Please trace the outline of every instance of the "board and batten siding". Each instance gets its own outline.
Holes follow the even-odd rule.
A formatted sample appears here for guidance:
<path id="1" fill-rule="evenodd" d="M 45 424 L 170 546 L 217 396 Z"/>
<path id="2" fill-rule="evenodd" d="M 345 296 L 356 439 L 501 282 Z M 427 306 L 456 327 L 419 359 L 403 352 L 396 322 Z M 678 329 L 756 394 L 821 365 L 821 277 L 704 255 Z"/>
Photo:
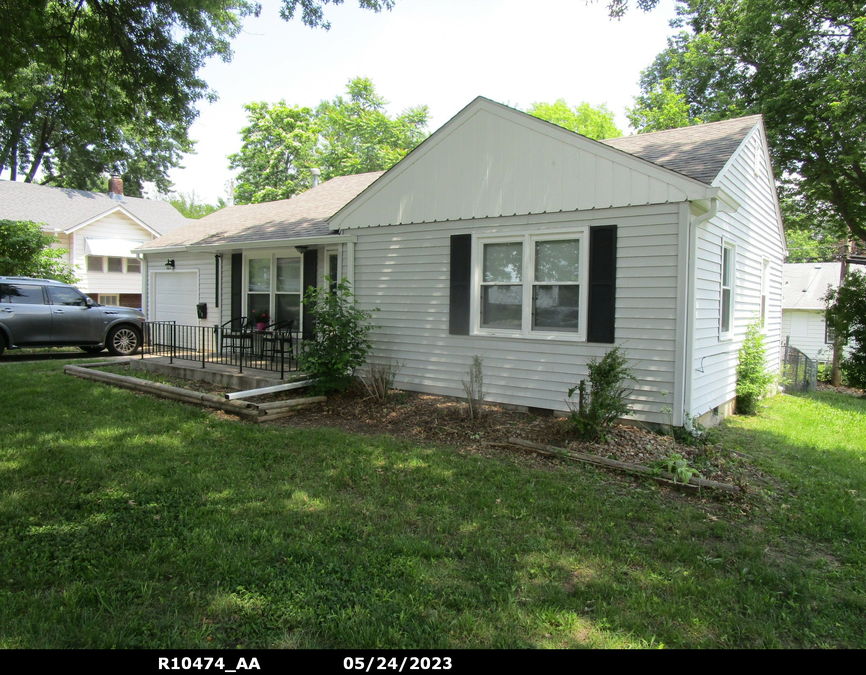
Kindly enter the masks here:
<path id="1" fill-rule="evenodd" d="M 749 323 L 760 316 L 764 259 L 769 259 L 767 320 L 763 330 L 769 371 L 778 372 L 780 359 L 782 267 L 784 244 L 780 231 L 772 176 L 762 132 L 756 127 L 714 182 L 740 203 L 735 213 L 720 213 L 697 227 L 696 260 L 693 380 L 690 414 L 697 417 L 733 399 L 736 392 L 736 368 L 739 352 Z M 734 310 L 731 339 L 720 339 L 722 246 L 725 241 L 735 246 Z"/>
<path id="2" fill-rule="evenodd" d="M 567 390 L 587 377 L 586 362 L 593 357 L 601 358 L 612 345 L 539 338 L 449 335 L 450 238 L 451 234 L 504 235 L 541 232 L 544 228 L 567 229 L 569 225 L 618 225 L 616 308 L 616 343 L 624 346 L 637 378 L 631 400 L 636 418 L 653 422 L 665 422 L 661 408 L 671 402 L 675 384 L 677 329 L 679 205 L 667 205 L 392 226 L 356 229 L 355 292 L 360 308 L 377 310 L 373 317 L 373 362 L 391 361 L 403 364 L 394 383 L 401 388 L 453 396 L 464 396 L 462 384 L 474 354 L 482 356 L 487 401 L 567 412 Z"/>

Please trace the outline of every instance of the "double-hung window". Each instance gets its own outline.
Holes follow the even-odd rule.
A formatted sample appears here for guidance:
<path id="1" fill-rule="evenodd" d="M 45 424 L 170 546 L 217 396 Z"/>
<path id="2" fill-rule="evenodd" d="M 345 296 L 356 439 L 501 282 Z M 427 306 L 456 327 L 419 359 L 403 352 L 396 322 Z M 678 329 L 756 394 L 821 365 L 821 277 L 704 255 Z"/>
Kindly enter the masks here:
<path id="1" fill-rule="evenodd" d="M 582 340 L 585 336 L 585 238 L 583 233 L 566 235 L 548 234 L 528 235 L 506 238 L 479 238 L 476 250 L 476 301 L 477 333 L 547 337 L 574 337 Z"/>
<path id="2" fill-rule="evenodd" d="M 721 283 L 720 314 L 720 337 L 728 339 L 732 330 L 734 311 L 735 255 L 735 249 L 733 245 L 723 241 L 722 250 Z"/>

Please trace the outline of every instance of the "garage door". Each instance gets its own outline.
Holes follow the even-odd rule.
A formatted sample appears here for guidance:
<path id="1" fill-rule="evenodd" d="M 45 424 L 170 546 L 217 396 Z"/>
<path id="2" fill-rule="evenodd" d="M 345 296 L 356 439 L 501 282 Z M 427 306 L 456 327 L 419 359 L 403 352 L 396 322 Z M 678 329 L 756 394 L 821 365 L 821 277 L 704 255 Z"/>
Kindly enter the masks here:
<path id="1" fill-rule="evenodd" d="M 198 325 L 196 306 L 198 302 L 198 276 L 196 272 L 155 272 L 154 277 L 153 310 L 150 320 L 157 321 L 173 321 L 180 325 Z"/>

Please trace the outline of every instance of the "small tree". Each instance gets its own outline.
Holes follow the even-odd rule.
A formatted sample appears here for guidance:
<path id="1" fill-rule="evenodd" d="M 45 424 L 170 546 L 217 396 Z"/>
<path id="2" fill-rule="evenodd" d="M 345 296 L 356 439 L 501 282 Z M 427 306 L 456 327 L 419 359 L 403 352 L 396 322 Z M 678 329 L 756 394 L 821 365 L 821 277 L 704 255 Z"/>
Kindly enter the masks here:
<path id="1" fill-rule="evenodd" d="M 851 352 L 841 361 L 841 368 L 851 386 L 866 390 L 866 274 L 857 271 L 847 274 L 838 289 L 831 289 L 825 297 L 827 304 L 826 319 L 829 327 L 835 329 L 837 338 L 841 344 L 847 342 Z"/>
<path id="2" fill-rule="evenodd" d="M 50 248 L 51 244 L 57 241 L 55 237 L 45 234 L 38 223 L 27 221 L 0 220 L 0 276 L 20 276 L 53 279 L 67 283 L 75 283 L 77 280 L 71 269 L 61 260 L 68 250 Z"/>
<path id="3" fill-rule="evenodd" d="M 367 323 L 372 316 L 372 312 L 356 308 L 349 284 L 344 278 L 332 291 L 329 277 L 325 277 L 324 288 L 309 288 L 304 297 L 304 303 L 314 322 L 315 328 L 312 338 L 305 340 L 299 358 L 299 368 L 318 381 L 313 387 L 314 392 L 321 394 L 346 390 L 353 380 L 355 369 L 364 364 L 372 346 L 369 334 L 373 327 Z"/>
<path id="4" fill-rule="evenodd" d="M 737 377 L 736 394 L 736 413 L 741 414 L 756 414 L 758 403 L 764 396 L 773 380 L 773 375 L 766 370 L 766 352 L 760 319 L 756 319 L 749 324 L 744 341 L 739 353 L 739 360 L 736 372 Z"/>
<path id="5" fill-rule="evenodd" d="M 617 419 L 630 413 L 632 409 L 627 399 L 632 390 L 624 384 L 626 380 L 634 380 L 634 374 L 628 367 L 628 357 L 619 345 L 607 352 L 600 361 L 593 357 L 587 364 L 589 384 L 588 392 L 584 380 L 574 387 L 568 390 L 569 406 L 572 412 L 570 418 L 575 430 L 581 438 L 588 441 L 605 440 L 609 429 Z M 579 391 L 579 398 L 576 404 L 573 400 L 574 393 Z"/>

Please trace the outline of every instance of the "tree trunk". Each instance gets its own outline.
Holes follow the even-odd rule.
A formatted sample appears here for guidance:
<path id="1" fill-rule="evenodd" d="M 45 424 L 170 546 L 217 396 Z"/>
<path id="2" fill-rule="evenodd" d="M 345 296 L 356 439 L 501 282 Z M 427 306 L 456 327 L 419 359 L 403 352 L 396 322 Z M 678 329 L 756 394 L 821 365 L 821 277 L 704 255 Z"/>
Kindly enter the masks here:
<path id="1" fill-rule="evenodd" d="M 837 330 L 837 333 L 834 338 L 833 349 L 833 360 L 831 374 L 831 385 L 834 387 L 840 387 L 842 383 L 841 380 L 841 370 L 840 366 L 843 355 L 843 345 Z M 841 258 L 840 277 L 840 287 L 848 273 L 849 267 L 848 254 L 854 242 L 849 242 Z"/>

